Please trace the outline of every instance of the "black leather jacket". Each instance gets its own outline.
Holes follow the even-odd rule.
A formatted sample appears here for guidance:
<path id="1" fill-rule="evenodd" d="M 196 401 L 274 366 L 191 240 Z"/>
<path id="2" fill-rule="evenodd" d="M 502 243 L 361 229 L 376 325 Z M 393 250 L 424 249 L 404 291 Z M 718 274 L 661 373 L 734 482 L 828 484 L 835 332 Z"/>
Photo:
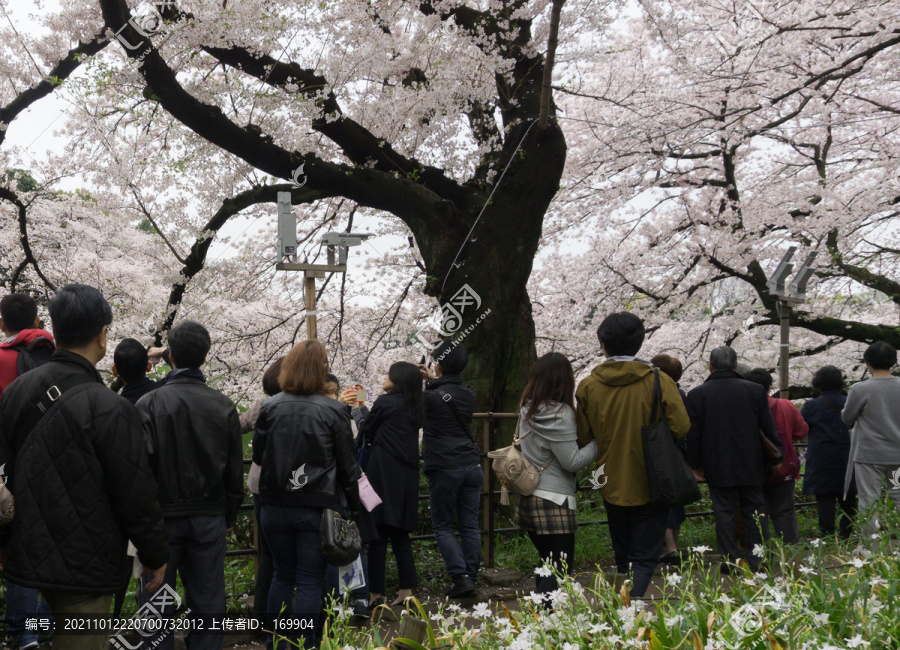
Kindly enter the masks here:
<path id="1" fill-rule="evenodd" d="M 167 563 L 169 550 L 154 478 L 149 468 L 140 420 L 134 407 L 103 384 L 98 373 L 86 358 L 66 350 L 56 350 L 50 362 L 17 378 L 4 393 L 0 405 L 0 426 L 8 483 L 15 497 L 15 517 L 11 525 L 8 557 L 3 569 L 9 581 L 34 588 L 104 594 L 112 593 L 118 588 L 125 563 L 132 563 L 126 555 L 126 541 L 134 541 L 142 564 L 155 569 Z M 70 389 L 43 417 L 29 434 L 20 424 L 49 387 L 75 376 L 85 377 L 90 382 Z"/>
<path id="2" fill-rule="evenodd" d="M 256 421 L 253 443 L 253 461 L 261 466 L 260 483 L 260 502 L 265 505 L 273 505 L 330 508 L 357 519 L 360 511 L 360 506 L 357 481 L 360 475 L 347 408 L 338 401 L 320 394 L 298 395 L 283 392 L 264 401 Z"/>
<path id="3" fill-rule="evenodd" d="M 159 497 L 164 516 L 169 517 L 225 515 L 227 527 L 234 525 L 239 507 L 243 500 L 243 473 L 242 446 L 238 413 L 230 399 L 196 378 L 177 377 L 139 399 L 137 406 L 143 422 L 151 466 L 159 487 Z"/>

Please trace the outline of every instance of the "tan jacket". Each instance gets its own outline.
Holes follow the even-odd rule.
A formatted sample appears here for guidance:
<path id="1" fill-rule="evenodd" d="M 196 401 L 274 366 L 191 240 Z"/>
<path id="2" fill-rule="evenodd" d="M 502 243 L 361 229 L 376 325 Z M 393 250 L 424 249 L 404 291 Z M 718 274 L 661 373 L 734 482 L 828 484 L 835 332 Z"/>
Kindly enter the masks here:
<path id="1" fill-rule="evenodd" d="M 596 477 L 604 499 L 618 506 L 636 506 L 648 504 L 650 499 L 641 433 L 641 427 L 649 423 L 654 379 L 652 367 L 644 361 L 608 361 L 599 365 L 579 385 L 576 392 L 578 441 L 581 447 L 594 438 L 598 447 L 597 461 L 604 473 Z M 669 426 L 676 440 L 684 438 L 690 429 L 690 421 L 675 382 L 664 373 L 660 373 L 662 398 Z"/>

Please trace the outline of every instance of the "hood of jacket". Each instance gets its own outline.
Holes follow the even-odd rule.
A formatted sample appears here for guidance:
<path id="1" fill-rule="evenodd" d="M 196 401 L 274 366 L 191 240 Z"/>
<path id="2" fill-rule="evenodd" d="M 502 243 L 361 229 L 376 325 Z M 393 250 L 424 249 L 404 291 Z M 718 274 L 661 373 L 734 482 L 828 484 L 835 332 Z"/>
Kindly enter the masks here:
<path id="1" fill-rule="evenodd" d="M 652 372 L 652 366 L 642 361 L 636 360 L 631 361 L 608 361 L 595 367 L 591 374 L 591 376 L 601 383 L 610 386 L 623 386 L 632 384 L 641 381 Z"/>
<path id="2" fill-rule="evenodd" d="M 530 430 L 551 441 L 571 441 L 577 439 L 575 427 L 575 412 L 565 404 L 557 404 L 545 405 L 529 420 L 525 419 L 528 408 L 527 402 L 522 408 L 520 412 L 523 424 L 521 433 Z"/>
<path id="3" fill-rule="evenodd" d="M 52 334 L 42 329 L 26 329 L 21 331 L 14 337 L 0 343 L 0 348 L 7 348 L 22 344 L 27 344 L 38 338 L 45 338 L 51 341 L 54 341 Z"/>

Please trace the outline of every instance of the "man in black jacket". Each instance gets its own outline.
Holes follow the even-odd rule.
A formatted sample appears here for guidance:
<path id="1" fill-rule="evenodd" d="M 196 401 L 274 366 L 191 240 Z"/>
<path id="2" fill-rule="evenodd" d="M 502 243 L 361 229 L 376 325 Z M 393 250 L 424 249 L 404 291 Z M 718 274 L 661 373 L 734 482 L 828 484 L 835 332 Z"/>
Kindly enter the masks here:
<path id="1" fill-rule="evenodd" d="M 49 604 L 58 625 L 53 646 L 59 650 L 108 647 L 108 640 L 102 635 L 66 636 L 64 617 L 107 615 L 126 562 L 126 544 L 129 539 L 136 545 L 141 563 L 153 574 L 147 586 L 155 590 L 162 582 L 169 553 L 155 479 L 150 471 L 139 417 L 133 406 L 106 388 L 94 366 L 106 353 L 107 328 L 113 316 L 109 305 L 96 288 L 72 283 L 60 289 L 48 306 L 58 349 L 48 363 L 17 378 L 0 399 L 0 430 L 7 471 L 16 500 L 16 513 L 7 535 L 9 540 L 4 570 L 8 581 L 39 589 Z"/>
<path id="2" fill-rule="evenodd" d="M 114 376 L 122 380 L 123 386 L 120 395 L 135 405 L 141 397 L 161 386 L 160 382 L 149 379 L 146 375 L 150 370 L 152 366 L 147 350 L 138 340 L 131 338 L 126 338 L 119 342 L 114 351 L 114 363 L 111 369 Z"/>
<path id="3" fill-rule="evenodd" d="M 423 395 L 426 409 L 423 442 L 424 471 L 428 479 L 432 522 L 436 540 L 453 583 L 446 596 L 454 598 L 476 595 L 476 581 L 480 562 L 481 540 L 478 519 L 479 505 L 484 479 L 478 450 L 470 431 L 475 401 L 474 392 L 463 383 L 460 374 L 466 367 L 468 359 L 466 349 L 443 340 L 431 353 L 437 362 L 433 372 L 423 365 L 419 367 L 428 383 Z M 457 542 L 454 519 L 462 543 Z"/>
<path id="4" fill-rule="evenodd" d="M 740 555 L 735 530 L 736 499 L 739 499 L 741 512 L 747 525 L 746 536 L 747 553 L 745 559 L 754 572 L 758 567 L 760 555 L 757 545 L 770 537 L 763 493 L 765 477 L 765 460 L 760 431 L 778 448 L 782 448 L 763 386 L 745 380 L 736 372 L 737 356 L 734 350 L 726 345 L 712 350 L 709 363 L 710 374 L 705 383 L 689 392 L 685 403 L 691 420 L 691 429 L 688 435 L 689 454 L 698 480 L 705 480 L 708 484 L 715 517 L 717 539 L 720 551 L 728 562 L 735 562 Z"/>
<path id="5" fill-rule="evenodd" d="M 170 361 L 173 369 L 167 376 L 164 385 L 141 398 L 136 405 L 144 425 L 151 467 L 160 489 L 160 499 L 172 555 L 164 581 L 174 589 L 177 570 L 183 583 L 188 608 L 196 615 L 221 615 L 225 612 L 224 563 L 227 533 L 233 528 L 243 496 L 242 447 L 238 414 L 230 399 L 207 385 L 200 367 L 205 361 L 211 344 L 209 333 L 201 324 L 186 320 L 170 331 L 168 337 Z M 224 637 L 220 634 L 205 634 L 191 640 L 192 650 L 221 649 Z M 174 648 L 174 635 L 166 635 L 156 648 Z"/>

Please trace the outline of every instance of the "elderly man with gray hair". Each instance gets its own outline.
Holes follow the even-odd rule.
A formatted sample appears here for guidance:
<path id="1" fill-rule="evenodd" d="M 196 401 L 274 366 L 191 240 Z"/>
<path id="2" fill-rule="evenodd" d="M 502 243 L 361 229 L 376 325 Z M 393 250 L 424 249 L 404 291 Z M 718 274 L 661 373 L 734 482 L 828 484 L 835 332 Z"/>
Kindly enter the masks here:
<path id="1" fill-rule="evenodd" d="M 765 504 L 763 489 L 765 478 L 765 460 L 760 431 L 780 450 L 781 444 L 763 387 L 745 380 L 736 372 L 737 356 L 732 347 L 720 346 L 711 351 L 709 365 L 710 375 L 704 383 L 687 394 L 686 407 L 691 420 L 691 429 L 688 435 L 689 456 L 697 478 L 707 482 L 714 510 L 717 539 L 720 551 L 727 562 L 735 563 L 740 554 L 735 531 L 736 504 L 739 499 L 741 513 L 748 524 L 746 534 L 746 562 L 754 572 L 758 569 L 759 559 L 753 552 L 754 546 L 769 537 L 768 522 L 764 516 Z M 758 516 L 760 525 L 750 525 Z M 723 571 L 728 572 L 727 565 L 723 565 Z"/>

